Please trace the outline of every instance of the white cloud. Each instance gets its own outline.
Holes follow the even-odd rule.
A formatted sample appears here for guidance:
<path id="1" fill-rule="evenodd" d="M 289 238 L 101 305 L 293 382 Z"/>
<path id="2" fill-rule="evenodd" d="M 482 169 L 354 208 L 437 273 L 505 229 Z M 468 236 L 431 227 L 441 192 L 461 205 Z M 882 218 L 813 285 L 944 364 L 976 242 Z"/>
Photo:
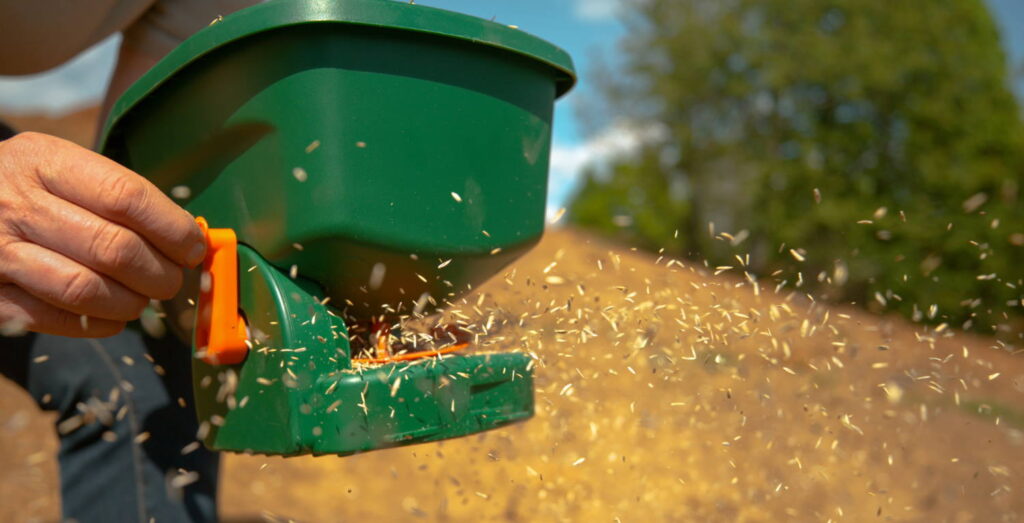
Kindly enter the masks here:
<path id="1" fill-rule="evenodd" d="M 70 61 L 54 69 L 38 74 L 20 77 L 0 76 L 0 110 L 11 113 L 45 113 L 53 115 L 59 115 L 82 107 L 99 103 L 106 90 L 116 57 L 120 37 L 115 35 L 85 51 Z"/>
<path id="2" fill-rule="evenodd" d="M 552 149 L 551 165 L 552 171 L 569 172 L 575 172 L 596 161 L 604 161 L 618 155 L 635 151 L 642 143 L 643 134 L 636 129 L 623 125 L 613 125 L 586 142 L 570 145 L 556 143 Z"/>
<path id="3" fill-rule="evenodd" d="M 576 16 L 584 20 L 591 21 L 606 21 L 614 18 L 621 4 L 621 0 L 575 0 L 574 8 L 574 12 Z"/>
<path id="4" fill-rule="evenodd" d="M 662 139 L 665 135 L 662 129 L 653 127 L 639 128 L 625 124 L 615 124 L 587 141 L 577 144 L 553 143 L 551 156 L 548 201 L 548 213 L 551 215 L 567 205 L 581 182 L 584 170 L 590 167 L 601 169 L 607 166 L 611 160 L 634 153 L 644 144 Z"/>

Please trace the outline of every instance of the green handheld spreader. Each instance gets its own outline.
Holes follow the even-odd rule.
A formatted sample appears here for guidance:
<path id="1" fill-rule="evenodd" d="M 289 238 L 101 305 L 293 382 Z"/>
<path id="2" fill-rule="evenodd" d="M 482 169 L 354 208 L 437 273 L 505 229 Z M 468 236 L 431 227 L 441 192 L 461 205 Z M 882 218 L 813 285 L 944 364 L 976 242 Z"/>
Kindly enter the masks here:
<path id="1" fill-rule="evenodd" d="M 474 353 L 460 327 L 446 329 L 431 342 L 400 344 L 391 328 L 400 318 L 426 314 L 456 299 L 527 251 L 542 236 L 554 101 L 575 82 L 571 58 L 559 48 L 511 27 L 437 9 L 384 0 L 272 0 L 226 17 L 185 41 L 126 91 L 112 109 L 101 140 L 101 152 L 145 176 L 181 201 L 206 230 L 209 251 L 197 283 L 199 299 L 194 309 L 164 304 L 171 319 L 183 312 L 193 318 L 194 384 L 201 439 L 212 449 L 270 454 L 343 454 L 460 436 L 526 419 L 534 413 L 531 359 L 520 353 Z"/>

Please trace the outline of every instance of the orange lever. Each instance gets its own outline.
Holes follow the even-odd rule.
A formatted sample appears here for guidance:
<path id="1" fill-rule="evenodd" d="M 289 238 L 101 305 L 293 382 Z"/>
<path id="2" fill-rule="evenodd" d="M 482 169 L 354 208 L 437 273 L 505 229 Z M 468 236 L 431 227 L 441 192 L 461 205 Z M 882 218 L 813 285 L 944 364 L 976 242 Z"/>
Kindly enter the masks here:
<path id="1" fill-rule="evenodd" d="M 246 323 L 239 313 L 237 237 L 232 229 L 210 229 L 205 218 L 197 217 L 196 221 L 205 235 L 207 246 L 207 253 L 203 262 L 195 337 L 197 356 L 207 363 L 213 365 L 236 364 L 244 360 L 248 352 Z"/>

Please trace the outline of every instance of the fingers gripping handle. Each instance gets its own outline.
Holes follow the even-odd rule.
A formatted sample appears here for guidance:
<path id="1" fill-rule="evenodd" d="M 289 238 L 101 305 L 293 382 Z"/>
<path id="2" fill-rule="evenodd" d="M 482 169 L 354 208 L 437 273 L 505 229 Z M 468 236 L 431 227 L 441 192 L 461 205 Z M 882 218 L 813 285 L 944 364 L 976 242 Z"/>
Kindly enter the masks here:
<path id="1" fill-rule="evenodd" d="M 197 357 L 212 365 L 238 364 L 244 360 L 248 350 L 245 319 L 239 314 L 237 237 L 232 229 L 211 229 L 204 218 L 200 217 L 195 220 L 203 231 L 207 244 L 207 253 L 203 262 L 194 341 Z"/>

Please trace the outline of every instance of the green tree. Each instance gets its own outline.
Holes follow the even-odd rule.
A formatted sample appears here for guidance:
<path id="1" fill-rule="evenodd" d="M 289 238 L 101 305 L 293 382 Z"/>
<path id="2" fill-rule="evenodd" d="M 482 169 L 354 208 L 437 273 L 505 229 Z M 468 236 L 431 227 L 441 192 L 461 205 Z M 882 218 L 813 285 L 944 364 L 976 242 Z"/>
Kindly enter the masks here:
<path id="1" fill-rule="evenodd" d="M 735 266 L 735 253 L 750 253 L 752 269 L 763 277 L 773 274 L 832 298 L 893 308 L 925 320 L 963 322 L 988 331 L 1007 322 L 1003 311 L 1020 311 L 1024 270 L 1024 224 L 1019 187 L 1024 176 L 1022 129 L 1015 100 L 1008 87 L 1007 66 L 997 30 L 982 0 L 891 1 L 887 0 L 634 0 L 624 16 L 630 31 L 621 43 L 625 71 L 599 78 L 602 104 L 614 118 L 639 129 L 659 129 L 635 156 L 621 159 L 606 173 L 590 172 L 570 208 L 570 218 L 578 225 L 615 234 L 641 245 Z M 934 304 L 940 312 L 930 319 L 926 311 Z"/>

